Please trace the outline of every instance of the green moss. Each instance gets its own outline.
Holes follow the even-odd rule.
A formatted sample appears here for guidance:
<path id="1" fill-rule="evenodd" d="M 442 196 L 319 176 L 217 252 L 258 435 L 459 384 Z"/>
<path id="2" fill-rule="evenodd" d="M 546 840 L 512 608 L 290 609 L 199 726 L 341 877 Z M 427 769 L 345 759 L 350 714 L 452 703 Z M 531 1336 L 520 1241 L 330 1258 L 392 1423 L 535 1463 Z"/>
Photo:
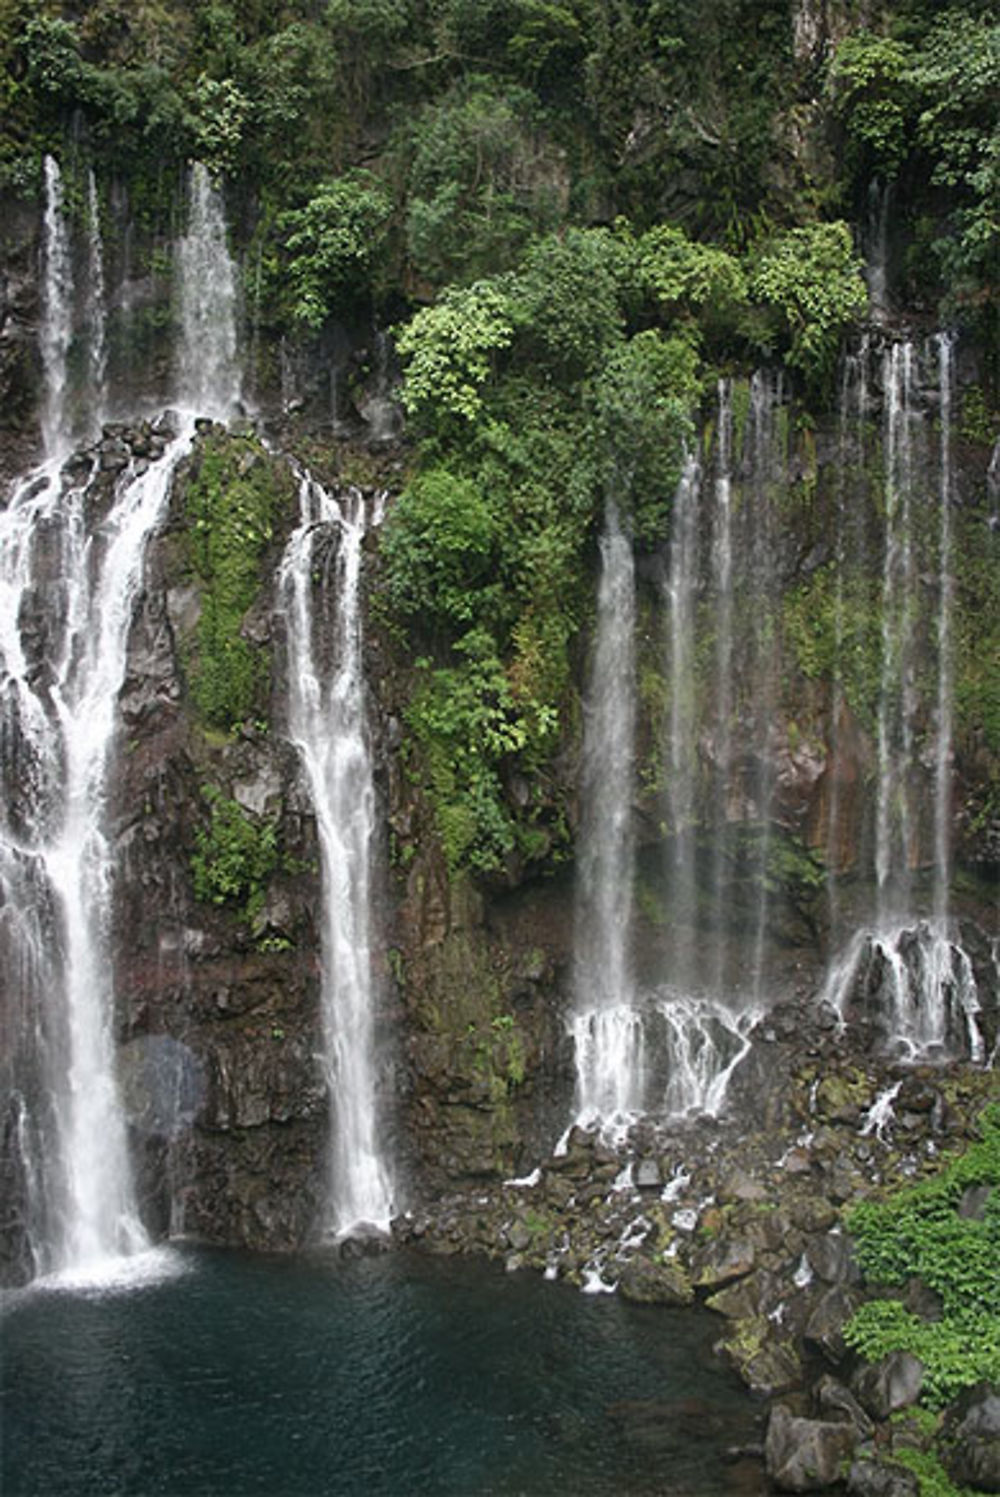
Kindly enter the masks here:
<path id="1" fill-rule="evenodd" d="M 241 631 L 247 613 L 255 601 L 264 578 L 263 563 L 291 492 L 292 480 L 287 470 L 271 461 L 256 441 L 214 434 L 202 441 L 185 495 L 189 566 L 201 585 L 201 612 L 194 642 L 186 661 L 189 684 L 197 708 L 205 724 L 222 729 L 230 728 L 259 712 L 269 673 L 268 651 L 245 637 Z"/>

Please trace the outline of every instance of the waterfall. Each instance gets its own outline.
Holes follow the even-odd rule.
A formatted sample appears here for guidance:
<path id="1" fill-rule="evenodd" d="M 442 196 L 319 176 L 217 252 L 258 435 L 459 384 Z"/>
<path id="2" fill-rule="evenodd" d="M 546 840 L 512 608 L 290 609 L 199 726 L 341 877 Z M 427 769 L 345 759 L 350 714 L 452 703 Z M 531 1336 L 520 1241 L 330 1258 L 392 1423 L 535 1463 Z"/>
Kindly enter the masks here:
<path id="1" fill-rule="evenodd" d="M 874 1026 L 881 1049 L 909 1061 L 959 1055 L 981 1062 L 984 1046 L 978 1023 L 980 1004 L 972 963 L 949 927 L 953 745 L 952 615 L 954 600 L 952 521 L 954 486 L 952 447 L 953 341 L 943 333 L 932 341 L 939 396 L 939 434 L 936 446 L 926 437 L 920 404 L 918 352 L 910 342 L 895 343 L 882 356 L 884 496 L 874 858 L 875 921 L 855 931 L 843 952 L 832 962 L 823 995 L 845 1023 L 866 1022 Z M 937 616 L 927 623 L 922 595 L 935 573 Z M 931 867 L 930 899 L 922 893 L 917 875 L 922 865 Z M 929 828 L 917 816 L 922 802 L 932 806 Z M 929 674 L 933 683 L 920 694 L 918 679 Z M 936 505 L 936 530 L 930 521 Z"/>
<path id="2" fill-rule="evenodd" d="M 776 685 L 775 629 L 765 606 L 779 595 L 775 564 L 776 538 L 771 496 L 776 477 L 776 413 L 781 407 L 783 392 L 780 374 L 772 379 L 758 370 L 751 381 L 752 505 L 747 512 L 752 519 L 752 534 L 743 549 L 749 565 L 748 584 L 750 605 L 749 678 L 753 685 L 752 720 L 756 764 L 748 790 L 747 818 L 756 824 L 755 844 L 751 857 L 756 895 L 751 983 L 754 1006 L 760 1003 L 764 976 L 765 949 L 768 930 L 771 838 L 771 806 L 773 781 L 772 725 L 775 709 Z"/>
<path id="3" fill-rule="evenodd" d="M 913 542 L 911 522 L 913 397 L 915 382 L 914 353 L 911 343 L 894 344 L 884 358 L 883 375 L 886 410 L 884 445 L 885 481 L 885 532 L 882 593 L 882 661 L 878 713 L 878 769 L 876 827 L 876 875 L 879 920 L 883 923 L 898 910 L 906 910 L 910 894 L 911 810 L 908 776 L 912 760 L 914 700 L 913 679 Z"/>
<path id="4" fill-rule="evenodd" d="M 363 541 L 370 518 L 362 494 L 353 488 L 335 498 L 306 473 L 300 476 L 300 524 L 290 539 L 279 573 L 279 590 L 287 626 L 290 682 L 289 733 L 299 752 L 315 811 L 323 864 L 322 991 L 326 1071 L 333 1125 L 330 1203 L 332 1231 L 341 1236 L 364 1224 L 386 1229 L 392 1213 L 391 1183 L 379 1147 L 374 1020 L 375 985 L 372 968 L 372 854 L 375 826 L 375 793 L 365 705 L 360 577 Z"/>
<path id="5" fill-rule="evenodd" d="M 43 446 L 46 456 L 53 458 L 63 455 L 70 444 L 67 423 L 67 361 L 72 332 L 72 270 L 69 240 L 64 210 L 64 195 L 61 171 L 55 160 L 47 154 L 44 159 L 45 200 L 43 222 L 42 312 L 40 339 L 44 383 L 44 393 L 41 417 Z"/>
<path id="6" fill-rule="evenodd" d="M 87 347 L 87 384 L 88 404 L 94 428 L 99 428 L 104 418 L 107 396 L 106 385 L 107 363 L 106 330 L 106 306 L 103 247 L 100 224 L 100 208 L 95 177 L 92 168 L 88 173 L 87 198 L 87 248 L 86 323 L 88 336 Z"/>
<path id="7" fill-rule="evenodd" d="M 203 164 L 197 162 L 192 169 L 189 190 L 189 216 L 187 233 L 177 244 L 175 270 L 177 280 L 180 335 L 177 358 L 177 386 L 179 402 L 202 415 L 225 421 L 232 417 L 239 404 L 242 374 L 238 363 L 236 325 L 237 295 L 236 269 L 227 249 L 226 223 L 221 195 Z"/>
<path id="8" fill-rule="evenodd" d="M 148 1246 L 136 1204 L 124 1112 L 116 1075 L 115 997 L 110 939 L 115 867 L 107 814 L 116 743 L 117 701 L 125 678 L 129 632 L 143 584 L 145 545 L 164 519 L 174 472 L 191 447 L 194 419 L 180 421 L 160 459 L 130 463 L 112 480 L 96 456 L 59 472 L 73 439 L 66 397 L 66 361 L 74 299 L 86 307 L 86 362 L 94 411 L 101 405 L 104 361 L 104 291 L 95 186 L 90 178 L 85 288 L 75 293 L 57 164 L 46 157 L 45 250 L 41 341 L 44 376 L 43 426 L 48 462 L 17 484 L 0 520 L 0 962 L 11 983 L 3 998 L 11 1068 L 8 1105 L 27 1202 L 26 1251 L 36 1272 L 86 1272 Z M 237 383 L 232 287 L 236 284 L 215 197 L 197 175 L 192 222 L 179 254 L 182 307 L 199 311 L 184 318 L 181 367 L 195 386 L 181 393 L 219 413 L 230 408 Z M 194 284 L 203 270 L 208 285 Z"/>
<path id="9" fill-rule="evenodd" d="M 106 807 L 114 745 L 117 697 L 125 676 L 128 633 L 142 582 L 145 541 L 162 520 L 173 472 L 190 445 L 190 431 L 172 441 L 163 458 L 141 475 L 129 467 L 116 482 L 110 508 L 95 532 L 88 521 L 98 477 L 97 468 L 80 484 L 22 482 L 0 520 L 0 553 L 4 557 L 5 627 L 0 646 L 0 739 L 6 815 L 2 826 L 6 967 L 16 971 L 23 1022 L 32 1032 L 17 1035 L 14 1048 L 35 1049 L 33 1083 L 39 1102 L 25 1128 L 38 1142 L 32 1153 L 45 1197 L 32 1208 L 47 1240 L 31 1242 L 37 1267 L 82 1270 L 147 1245 L 134 1198 L 124 1119 L 115 1078 L 114 997 L 109 936 L 113 887 L 113 849 L 106 830 Z M 34 634 L 39 602 L 48 628 L 43 663 Z"/>
<path id="10" fill-rule="evenodd" d="M 634 994 L 631 967 L 633 852 L 631 814 L 635 719 L 635 579 L 631 542 L 611 500 L 600 545 L 601 565 L 594 655 L 585 703 L 578 874 L 574 931 L 574 1034 L 577 1071 L 578 1120 L 590 1126 L 599 1119 L 616 1128 L 641 1107 L 642 1067 L 637 1062 L 640 1045 L 632 1015 Z"/>
<path id="11" fill-rule="evenodd" d="M 711 565 L 711 580 L 715 625 L 714 693 L 714 772 L 712 865 L 713 947 L 712 989 L 720 992 L 724 983 L 726 948 L 726 841 L 732 760 L 733 672 L 733 550 L 732 463 L 732 391 L 729 381 L 718 381 L 718 428 Z"/>
<path id="12" fill-rule="evenodd" d="M 701 475 L 697 462 L 689 457 L 675 495 L 667 593 L 669 638 L 668 656 L 669 708 L 667 756 L 667 795 L 671 838 L 667 882 L 673 934 L 670 966 L 675 982 L 689 987 L 694 977 L 694 929 L 697 895 L 695 858 L 697 741 L 694 663 L 695 633 L 695 608 L 698 580 L 698 549 L 701 496 Z"/>
<path id="13" fill-rule="evenodd" d="M 953 347 L 950 335 L 942 333 L 937 340 L 940 399 L 939 559 L 939 586 L 937 651 L 938 681 L 934 767 L 934 916 L 942 927 L 947 919 L 951 856 L 950 833 L 952 805 L 952 716 L 953 675 L 952 660 L 952 619 L 953 597 L 951 515 L 953 492 L 951 433 L 953 377 Z"/>

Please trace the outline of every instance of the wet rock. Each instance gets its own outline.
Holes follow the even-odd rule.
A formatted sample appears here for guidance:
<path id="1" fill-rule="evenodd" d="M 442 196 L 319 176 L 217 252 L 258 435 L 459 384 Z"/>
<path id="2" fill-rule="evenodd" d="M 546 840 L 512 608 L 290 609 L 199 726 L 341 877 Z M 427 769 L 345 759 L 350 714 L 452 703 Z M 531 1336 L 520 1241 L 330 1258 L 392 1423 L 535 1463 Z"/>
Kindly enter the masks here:
<path id="1" fill-rule="evenodd" d="M 921 1392 L 924 1376 L 923 1363 L 910 1352 L 893 1352 L 877 1363 L 866 1365 L 858 1371 L 853 1381 L 853 1389 L 862 1404 L 875 1419 L 884 1420 L 894 1413 L 915 1403 Z"/>
<path id="2" fill-rule="evenodd" d="M 942 1436 L 948 1447 L 946 1465 L 954 1481 L 988 1493 L 1000 1493 L 1000 1387 L 986 1382 L 981 1382 L 965 1392 L 948 1410 L 942 1425 Z"/>
<path id="3" fill-rule="evenodd" d="M 749 1241 L 721 1239 L 706 1246 L 696 1253 L 693 1262 L 693 1280 L 698 1287 L 712 1289 L 747 1275 L 754 1269 L 756 1259 L 753 1246 Z"/>
<path id="4" fill-rule="evenodd" d="M 858 1297 L 845 1288 L 834 1286 L 825 1292 L 813 1308 L 804 1330 L 804 1337 L 807 1347 L 817 1351 L 833 1365 L 840 1363 L 846 1355 L 847 1348 L 843 1336 L 843 1327 L 860 1302 Z"/>
<path id="5" fill-rule="evenodd" d="M 638 1161 L 634 1173 L 634 1183 L 638 1189 L 648 1189 L 659 1188 L 662 1184 L 662 1178 L 658 1161 L 653 1158 L 645 1158 Z"/>
<path id="6" fill-rule="evenodd" d="M 980 1221 L 984 1219 L 986 1205 L 995 1187 L 989 1184 L 983 1185 L 972 1185 L 965 1188 L 959 1202 L 958 1209 L 958 1215 L 964 1219 Z"/>
<path id="7" fill-rule="evenodd" d="M 774 1325 L 765 1317 L 755 1317 L 738 1321 L 730 1333 L 717 1349 L 751 1391 L 768 1398 L 788 1392 L 801 1384 L 803 1376 L 802 1362 L 791 1343 L 777 1338 Z"/>
<path id="8" fill-rule="evenodd" d="M 676 1306 L 690 1305 L 694 1298 L 694 1290 L 683 1269 L 673 1263 L 654 1263 L 648 1259 L 638 1257 L 628 1262 L 623 1269 L 619 1283 L 620 1293 L 627 1299 L 642 1303 L 655 1303 Z"/>
<path id="9" fill-rule="evenodd" d="M 843 1462 L 852 1456 L 857 1442 L 857 1432 L 848 1424 L 794 1417 L 782 1404 L 772 1409 L 765 1445 L 765 1458 L 767 1474 L 780 1491 L 803 1492 L 818 1491 L 833 1485 L 839 1478 Z"/>

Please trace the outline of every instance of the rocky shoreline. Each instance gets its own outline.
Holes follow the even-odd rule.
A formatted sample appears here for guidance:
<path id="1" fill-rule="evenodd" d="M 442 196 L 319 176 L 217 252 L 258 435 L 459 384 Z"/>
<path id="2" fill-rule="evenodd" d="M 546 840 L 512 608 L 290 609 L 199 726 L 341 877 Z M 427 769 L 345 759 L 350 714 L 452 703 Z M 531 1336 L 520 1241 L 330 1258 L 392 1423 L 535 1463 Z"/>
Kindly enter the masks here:
<path id="1" fill-rule="evenodd" d="M 631 1300 L 671 1307 L 703 1306 L 720 1318 L 716 1351 L 761 1401 L 767 1429 L 757 1454 L 760 1491 L 847 1491 L 854 1497 L 909 1497 L 920 1490 L 916 1474 L 892 1460 L 898 1449 L 944 1450 L 956 1479 L 982 1491 L 1000 1491 L 1000 1395 L 985 1386 L 936 1419 L 904 1417 L 919 1397 L 923 1373 L 919 1360 L 903 1352 L 870 1366 L 845 1345 L 843 1325 L 877 1287 L 866 1283 L 843 1219 L 853 1205 L 929 1176 L 976 1137 L 976 1120 L 987 1102 L 1000 1096 L 996 1071 L 956 1065 L 914 1066 L 859 1059 L 829 1013 L 810 1016 L 790 1008 L 767 1016 L 748 1060 L 735 1076 L 726 1118 L 667 1126 L 644 1120 L 613 1144 L 577 1127 L 525 1177 L 443 1196 L 396 1219 L 393 1237 L 436 1254 L 476 1253 L 503 1260 L 509 1271 L 528 1269 L 575 1284 L 585 1292 L 617 1292 Z M 915 1279 L 898 1293 L 909 1309 L 932 1320 L 939 1313 L 932 1291 Z M 970 1200 L 961 1210 L 983 1211 L 982 1199 Z"/>

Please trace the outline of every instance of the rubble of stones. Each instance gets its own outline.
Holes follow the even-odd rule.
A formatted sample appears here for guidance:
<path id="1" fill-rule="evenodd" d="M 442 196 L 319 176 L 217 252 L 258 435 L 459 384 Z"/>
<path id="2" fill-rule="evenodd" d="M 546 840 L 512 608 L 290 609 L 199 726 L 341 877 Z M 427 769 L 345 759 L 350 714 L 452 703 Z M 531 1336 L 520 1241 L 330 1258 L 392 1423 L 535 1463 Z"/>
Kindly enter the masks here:
<path id="1" fill-rule="evenodd" d="M 439 1254 L 476 1252 L 502 1259 L 509 1270 L 533 1269 L 591 1292 L 617 1292 L 629 1300 L 672 1307 L 705 1306 L 719 1317 L 717 1352 L 761 1401 L 763 1438 L 758 1450 L 772 1491 L 846 1491 L 853 1497 L 917 1497 L 917 1478 L 891 1459 L 900 1442 L 925 1448 L 931 1436 L 899 1416 L 920 1396 L 922 1369 L 917 1359 L 901 1353 L 872 1368 L 844 1345 L 843 1326 L 872 1290 L 863 1280 L 843 1217 L 861 1198 L 917 1180 L 935 1168 L 941 1155 L 970 1141 L 980 1109 L 998 1091 L 995 1071 L 962 1066 L 918 1067 L 861 1059 L 821 1016 L 791 1064 L 780 1014 L 760 1037 L 724 1118 L 656 1124 L 646 1118 L 613 1143 L 575 1126 L 554 1152 L 521 1178 L 453 1194 L 394 1222 L 394 1236 Z M 1000 1390 L 983 1387 L 965 1412 L 948 1410 L 938 1434 L 958 1479 L 976 1490 L 1000 1493 Z M 926 1287 L 914 1281 L 904 1291 L 908 1309 L 933 1318 L 936 1308 Z"/>

